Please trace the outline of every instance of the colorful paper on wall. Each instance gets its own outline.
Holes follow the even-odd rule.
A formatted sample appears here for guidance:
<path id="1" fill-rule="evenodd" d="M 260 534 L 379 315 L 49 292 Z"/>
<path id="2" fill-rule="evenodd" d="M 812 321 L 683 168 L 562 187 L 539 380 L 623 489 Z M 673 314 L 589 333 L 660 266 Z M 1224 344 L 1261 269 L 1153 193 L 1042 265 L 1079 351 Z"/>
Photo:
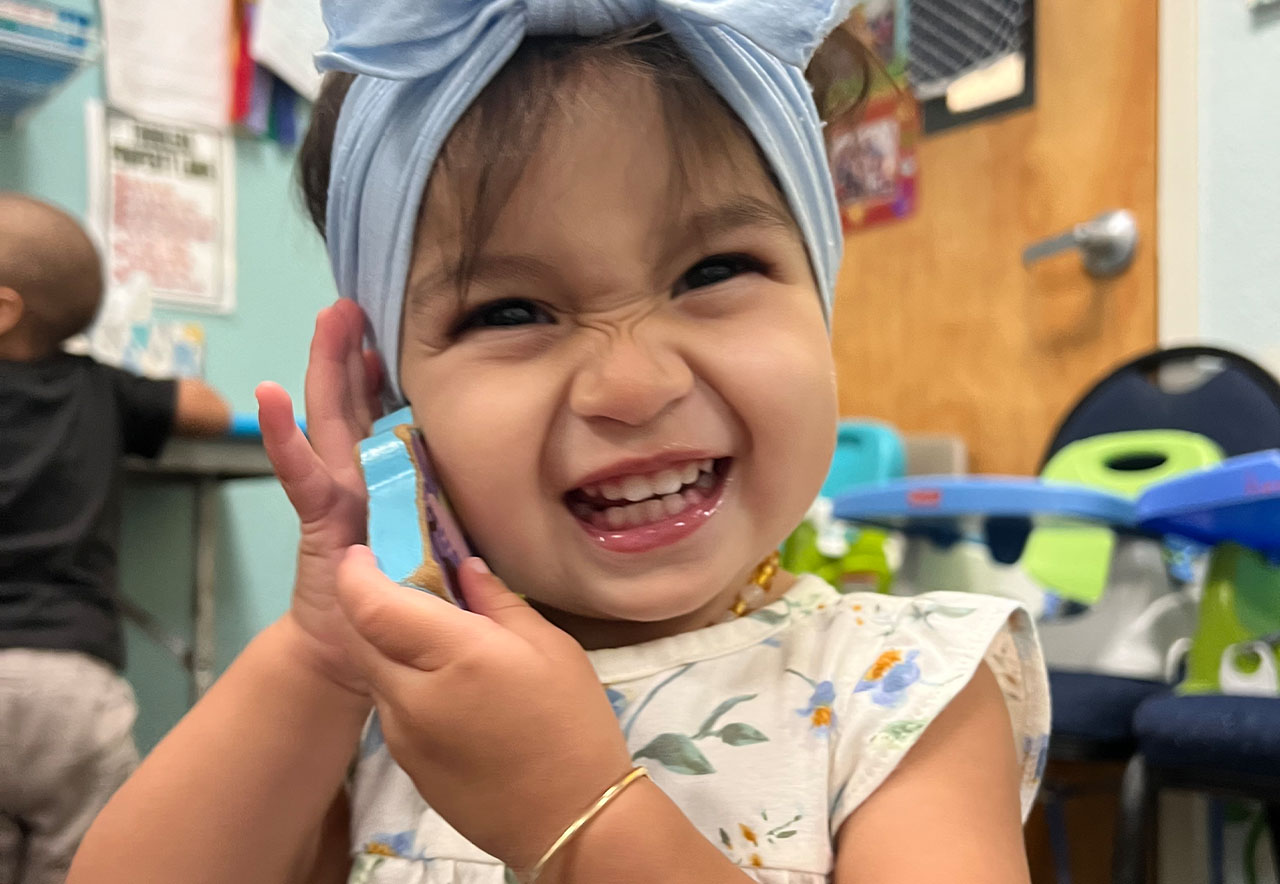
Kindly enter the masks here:
<path id="1" fill-rule="evenodd" d="M 135 277 L 132 284 L 118 288 L 106 299 L 92 327 L 85 333 L 67 342 L 66 349 L 70 352 L 89 355 L 101 362 L 119 367 L 151 378 L 197 378 L 205 376 L 205 336 L 203 325 L 188 321 L 158 320 L 152 316 L 151 292 L 140 277 Z"/>
<path id="2" fill-rule="evenodd" d="M 137 117 L 217 128 L 227 125 L 231 99 L 232 27 L 230 7 L 226 0 L 100 0 L 107 46 L 105 66 L 109 103 Z"/>
<path id="3" fill-rule="evenodd" d="M 855 119 L 836 120 L 829 125 L 830 161 L 846 232 L 910 216 L 916 208 L 918 171 L 917 148 L 921 127 L 918 107 L 907 85 L 907 0 L 866 0 L 856 5 L 846 25 L 863 44 L 874 49 L 884 69 L 874 73 L 864 112 Z"/>
<path id="4" fill-rule="evenodd" d="M 103 245 L 108 295 L 126 286 L 144 285 L 157 303 L 216 313 L 232 312 L 235 302 L 234 195 L 234 149 L 229 136 L 216 130 L 144 122 L 114 110 L 99 115 L 101 131 L 91 142 L 91 157 L 97 155 L 100 167 L 91 174 L 96 191 L 97 225 Z"/>
<path id="5" fill-rule="evenodd" d="M 328 35 L 322 16 L 320 0 L 258 0 L 253 22 L 250 51 L 255 60 L 275 73 L 300 95 L 313 102 L 319 94 L 321 77 L 314 64 L 314 56 L 327 43 Z"/>

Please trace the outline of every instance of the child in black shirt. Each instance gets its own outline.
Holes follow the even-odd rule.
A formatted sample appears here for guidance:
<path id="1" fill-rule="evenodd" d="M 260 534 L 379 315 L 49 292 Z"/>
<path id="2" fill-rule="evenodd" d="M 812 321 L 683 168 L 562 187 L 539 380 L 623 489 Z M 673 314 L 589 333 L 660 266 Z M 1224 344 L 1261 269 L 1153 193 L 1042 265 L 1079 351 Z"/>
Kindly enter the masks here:
<path id="1" fill-rule="evenodd" d="M 170 435 L 214 435 L 227 431 L 230 415 L 224 399 L 200 380 L 149 380 L 63 351 L 63 342 L 87 328 L 97 311 L 103 287 L 100 259 L 89 238 L 71 217 L 53 207 L 20 195 L 0 193 L 0 879 L 33 884 L 62 881 L 83 831 L 137 761 L 131 730 L 136 712 L 132 692 L 118 673 L 123 665 L 123 642 L 116 593 L 123 456 L 155 457 Z"/>

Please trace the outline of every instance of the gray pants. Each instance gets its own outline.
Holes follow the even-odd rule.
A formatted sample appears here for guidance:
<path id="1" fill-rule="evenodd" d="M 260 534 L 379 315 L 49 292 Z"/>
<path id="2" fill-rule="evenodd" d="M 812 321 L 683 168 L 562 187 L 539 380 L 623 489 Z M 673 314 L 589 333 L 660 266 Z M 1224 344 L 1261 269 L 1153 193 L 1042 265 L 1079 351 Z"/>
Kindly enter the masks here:
<path id="1" fill-rule="evenodd" d="M 98 812 L 138 763 L 132 732 L 137 707 L 131 687 L 110 666 L 89 656 L 71 652 L 5 649 L 0 650 L 0 884 L 61 884 L 80 841 Z"/>

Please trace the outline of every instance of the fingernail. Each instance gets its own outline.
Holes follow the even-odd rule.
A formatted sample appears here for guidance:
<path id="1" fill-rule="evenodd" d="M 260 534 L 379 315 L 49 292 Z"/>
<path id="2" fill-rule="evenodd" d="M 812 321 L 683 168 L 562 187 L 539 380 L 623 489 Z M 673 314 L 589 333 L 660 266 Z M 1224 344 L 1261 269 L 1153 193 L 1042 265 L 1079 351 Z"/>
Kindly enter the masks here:
<path id="1" fill-rule="evenodd" d="M 491 575 L 491 571 L 484 560 L 478 557 L 470 557 L 465 564 L 478 574 L 485 575 Z"/>

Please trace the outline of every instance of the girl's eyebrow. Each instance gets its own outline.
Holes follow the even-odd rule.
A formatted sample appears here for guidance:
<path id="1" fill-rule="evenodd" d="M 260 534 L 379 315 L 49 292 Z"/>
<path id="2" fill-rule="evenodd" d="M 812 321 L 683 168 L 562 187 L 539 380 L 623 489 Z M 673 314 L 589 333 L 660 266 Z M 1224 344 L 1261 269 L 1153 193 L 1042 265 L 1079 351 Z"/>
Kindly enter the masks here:
<path id="1" fill-rule="evenodd" d="M 474 259 L 467 272 L 467 282 L 538 278 L 544 278 L 553 271 L 551 265 L 535 257 L 526 255 L 488 254 L 481 252 Z M 463 269 L 460 261 L 452 260 L 435 271 L 413 282 L 409 292 L 409 300 L 414 301 L 424 300 L 434 291 L 461 291 L 461 276 Z"/>
<path id="2" fill-rule="evenodd" d="M 690 240 L 705 241 L 746 228 L 763 228 L 783 232 L 798 239 L 800 234 L 795 221 L 785 209 L 775 203 L 742 193 L 722 203 L 694 211 L 669 228 L 667 256 L 689 247 Z M 492 254 L 483 252 L 476 255 L 468 271 L 468 283 L 479 281 L 501 281 L 513 279 L 544 279 L 556 273 L 554 266 L 534 256 L 522 254 Z M 460 291 L 462 265 L 456 260 L 451 260 L 443 266 L 411 283 L 407 296 L 411 303 L 423 303 L 432 292 L 445 290 Z"/>
<path id="3" fill-rule="evenodd" d="M 784 230 L 789 233 L 799 234 L 794 220 L 786 210 L 775 203 L 744 194 L 723 203 L 697 211 L 685 219 L 683 226 L 686 230 L 691 229 L 705 239 L 732 232 L 745 227 L 763 227 Z"/>

